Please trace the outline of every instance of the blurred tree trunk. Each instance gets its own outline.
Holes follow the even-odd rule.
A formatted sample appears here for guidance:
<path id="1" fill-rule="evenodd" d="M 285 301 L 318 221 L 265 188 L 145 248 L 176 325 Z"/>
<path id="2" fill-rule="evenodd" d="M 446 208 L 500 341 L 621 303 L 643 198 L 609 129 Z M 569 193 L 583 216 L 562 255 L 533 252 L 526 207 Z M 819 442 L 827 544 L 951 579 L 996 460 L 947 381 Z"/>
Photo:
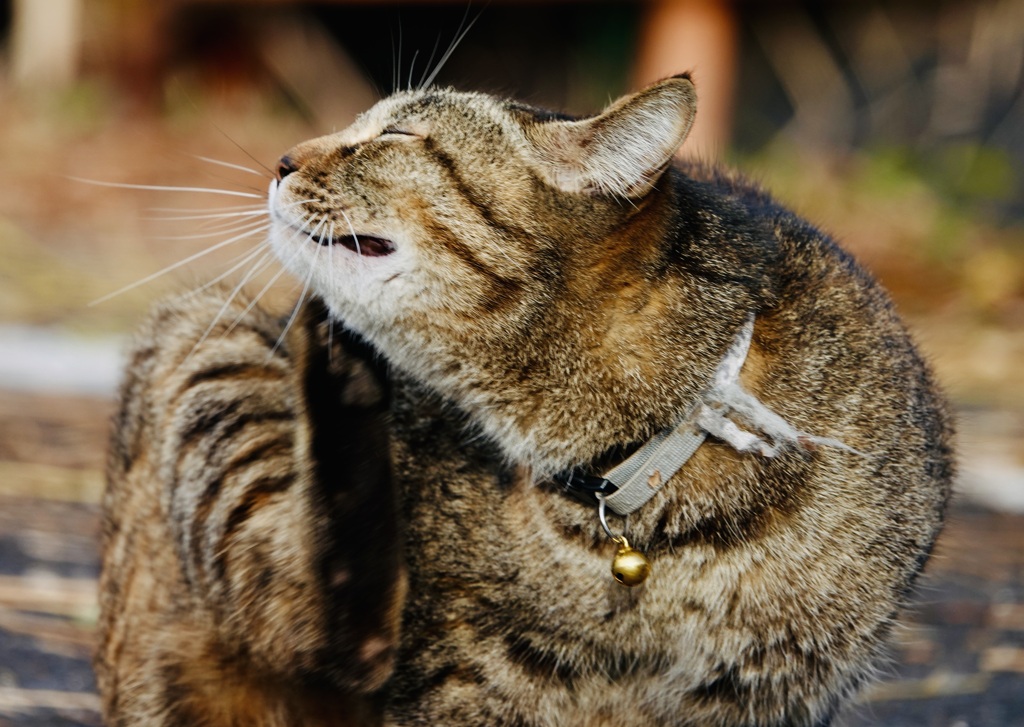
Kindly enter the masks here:
<path id="1" fill-rule="evenodd" d="M 97 0 L 106 3 L 110 20 L 108 36 L 115 77 L 133 111 L 142 112 L 154 112 L 160 109 L 162 98 L 162 79 L 171 50 L 169 23 L 180 4 L 178 0 Z"/>
<path id="2" fill-rule="evenodd" d="M 82 8 L 83 0 L 14 0 L 11 45 L 11 72 L 14 83 L 23 88 L 58 87 L 67 85 L 74 81 L 77 74 L 81 43 Z"/>
<path id="3" fill-rule="evenodd" d="M 686 156 L 714 159 L 729 144 L 732 125 L 733 99 L 738 62 L 737 14 L 731 0 L 654 0 L 648 4 L 639 40 L 634 79 L 637 87 L 665 77 L 691 71 L 697 88 L 698 111 L 693 128 L 683 149 Z"/>

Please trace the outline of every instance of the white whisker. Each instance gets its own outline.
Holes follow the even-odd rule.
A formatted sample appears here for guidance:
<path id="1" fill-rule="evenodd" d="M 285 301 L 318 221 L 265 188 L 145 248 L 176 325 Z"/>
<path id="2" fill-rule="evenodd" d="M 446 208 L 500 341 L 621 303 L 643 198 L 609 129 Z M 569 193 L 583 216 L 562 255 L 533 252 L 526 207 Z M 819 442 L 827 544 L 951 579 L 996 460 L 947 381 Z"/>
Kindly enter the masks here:
<path id="1" fill-rule="evenodd" d="M 292 313 L 274 346 L 268 354 L 268 362 L 273 356 L 283 342 L 290 328 L 294 322 L 304 302 L 307 291 L 308 292 L 323 246 L 317 245 L 313 260 L 301 291 Z"/>
<path id="2" fill-rule="evenodd" d="M 247 150 L 218 125 L 211 121 L 210 124 L 226 139 L 246 156 L 256 163 L 258 166 L 266 171 L 270 177 L 275 177 L 275 172 L 264 164 Z"/>
<path id="3" fill-rule="evenodd" d="M 158 207 L 148 208 L 150 212 L 178 213 L 187 213 L 182 215 L 152 216 L 143 218 L 152 221 L 187 221 L 225 219 L 250 216 L 255 217 L 272 214 L 265 204 L 249 204 L 206 210 L 198 208 L 178 208 Z M 291 202 L 281 207 L 282 210 L 315 201 L 312 197 Z"/>
<path id="4" fill-rule="evenodd" d="M 468 18 L 469 8 L 468 6 L 459 27 L 453 40 L 449 47 L 442 56 L 437 65 L 425 81 L 420 87 L 421 90 L 430 87 L 453 53 L 477 21 L 482 15 L 483 10 L 466 26 L 466 19 Z"/>
<path id="5" fill-rule="evenodd" d="M 266 209 L 266 205 L 262 204 L 246 203 L 248 204 L 231 205 L 215 208 L 206 208 L 190 207 L 186 208 L 176 207 L 151 207 L 146 210 L 150 212 L 177 213 L 211 213 Z"/>
<path id="6" fill-rule="evenodd" d="M 189 221 L 206 220 L 225 219 L 243 217 L 253 217 L 269 215 L 269 211 L 262 204 L 256 208 L 247 211 L 231 212 L 224 212 L 204 214 L 184 215 L 151 216 L 142 218 L 151 221 Z"/>
<path id="7" fill-rule="evenodd" d="M 282 209 L 288 209 L 292 207 L 299 206 L 308 203 L 318 201 L 314 198 L 307 198 L 294 201 L 283 206 Z"/>
<path id="8" fill-rule="evenodd" d="M 392 49 L 392 56 L 391 93 L 394 93 L 397 87 L 396 74 L 397 63 L 396 58 L 396 46 L 395 42 L 394 31 L 392 30 L 390 34 Z"/>
<path id="9" fill-rule="evenodd" d="M 222 182 L 226 183 L 225 188 L 239 187 L 242 190 L 250 190 L 263 196 L 264 191 L 262 185 L 258 187 L 250 184 L 240 182 L 236 179 L 219 173 L 215 173 L 207 169 L 201 171 L 202 176 L 218 182 Z"/>
<path id="10" fill-rule="evenodd" d="M 234 218 L 223 220 L 212 219 L 198 222 L 194 227 L 197 233 L 201 231 L 206 232 L 210 232 L 219 231 L 219 234 L 231 234 L 235 230 L 239 231 L 264 224 L 272 225 L 273 221 L 269 217 L 269 213 L 266 217 L 261 216 L 248 219 L 241 220 Z"/>
<path id="11" fill-rule="evenodd" d="M 232 323 L 225 331 L 225 335 L 233 330 L 257 304 L 259 300 L 287 270 L 283 266 L 267 283 L 258 293 L 244 310 Z M 297 249 L 290 260 L 297 256 L 298 252 Z"/>
<path id="12" fill-rule="evenodd" d="M 230 238 L 189 256 L 175 263 L 145 277 L 97 299 L 87 305 L 95 306 L 132 289 L 136 288 L 185 265 L 210 253 L 269 229 L 271 225 L 267 224 L 262 229 L 258 228 Z"/>
<path id="13" fill-rule="evenodd" d="M 361 249 L 359 241 L 354 228 L 350 219 L 346 213 L 343 209 L 339 208 L 338 212 L 339 211 L 345 219 L 353 238 L 355 244 L 357 255 L 361 257 Z"/>
<path id="14" fill-rule="evenodd" d="M 216 225 L 217 229 L 208 232 L 186 235 L 155 236 L 153 239 L 169 241 L 174 240 L 193 240 L 221 236 L 228 230 L 233 229 L 239 233 L 247 231 L 261 230 L 265 230 L 269 229 L 271 225 L 265 220 L 260 220 L 241 226 L 237 226 L 237 223 L 233 221 L 229 224 Z"/>
<path id="15" fill-rule="evenodd" d="M 410 66 L 410 70 L 408 76 L 407 90 L 411 91 L 413 87 L 412 86 L 412 81 L 415 64 L 417 58 L 419 53 L 418 48 L 414 53 Z"/>
<path id="16" fill-rule="evenodd" d="M 242 254 L 239 258 L 236 258 L 233 265 L 223 272 L 194 290 L 184 294 L 180 297 L 185 298 L 194 296 L 208 289 L 228 277 L 240 268 L 262 253 L 264 258 L 271 255 L 273 253 L 265 251 L 268 243 L 265 241 L 252 250 Z"/>
<path id="17" fill-rule="evenodd" d="M 245 285 L 265 268 L 269 261 L 273 259 L 272 252 L 264 252 L 262 256 L 247 272 L 229 294 L 219 310 L 200 338 L 195 343 L 181 364 L 186 363 L 195 353 L 202 344 L 209 336 L 235 298 Z M 234 322 L 229 330 L 239 322 L 241 317 Z M 274 279 L 282 274 L 284 270 L 280 270 Z M 242 315 L 251 310 L 251 305 Z"/>
<path id="18" fill-rule="evenodd" d="M 182 192 L 212 194 L 258 199 L 264 199 L 266 195 L 253 193 L 213 188 L 134 184 L 109 182 L 84 178 L 69 176 L 69 179 L 83 183 L 104 187 L 134 190 Z"/>
<path id="19" fill-rule="evenodd" d="M 327 316 L 328 326 L 328 359 L 329 363 L 333 363 L 333 319 L 328 308 Z M 328 280 L 331 286 L 334 287 L 334 273 L 333 254 L 328 250 L 327 260 L 328 268 Z M 335 230 L 335 223 L 332 221 L 330 225 L 329 232 L 330 239 L 334 240 Z"/>
<path id="20" fill-rule="evenodd" d="M 440 43 L 441 37 L 440 32 L 434 42 L 435 43 L 427 62 L 422 76 L 421 77 L 417 89 L 424 89 L 424 81 L 430 71 L 431 66 L 433 62 Z"/>
<path id="21" fill-rule="evenodd" d="M 225 331 L 225 335 L 231 332 L 252 309 L 257 304 L 260 299 L 286 271 L 289 263 L 293 260 L 301 253 L 303 244 L 307 243 L 312 241 L 317 232 L 323 224 L 323 219 L 311 232 L 307 234 L 305 242 L 296 245 L 294 250 L 282 267 L 267 283 L 253 299 L 246 308 Z M 313 219 L 314 215 L 312 215 L 304 221 L 304 226 L 308 224 Z M 291 236 L 293 240 L 301 233 Z"/>
<path id="22" fill-rule="evenodd" d="M 240 165 L 223 161 L 200 155 L 191 155 L 198 160 L 217 165 L 249 173 L 258 176 L 265 179 L 267 175 L 263 172 Z"/>
<path id="23" fill-rule="evenodd" d="M 400 89 L 401 61 L 402 43 L 402 28 L 401 19 L 399 15 L 397 59 L 394 71 L 393 93 L 398 92 Z"/>

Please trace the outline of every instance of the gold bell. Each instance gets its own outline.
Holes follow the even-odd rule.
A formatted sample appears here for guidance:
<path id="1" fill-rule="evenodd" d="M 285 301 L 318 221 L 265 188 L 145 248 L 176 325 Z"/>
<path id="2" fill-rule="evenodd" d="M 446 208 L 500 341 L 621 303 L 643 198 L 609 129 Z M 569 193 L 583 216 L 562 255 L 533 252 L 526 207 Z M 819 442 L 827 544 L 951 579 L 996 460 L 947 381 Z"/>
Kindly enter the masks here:
<path id="1" fill-rule="evenodd" d="M 612 562 L 612 574 L 616 581 L 627 587 L 634 587 L 644 582 L 650 574 L 651 566 L 650 562 L 644 554 L 632 548 L 624 536 L 619 536 L 617 540 L 620 546 Z"/>

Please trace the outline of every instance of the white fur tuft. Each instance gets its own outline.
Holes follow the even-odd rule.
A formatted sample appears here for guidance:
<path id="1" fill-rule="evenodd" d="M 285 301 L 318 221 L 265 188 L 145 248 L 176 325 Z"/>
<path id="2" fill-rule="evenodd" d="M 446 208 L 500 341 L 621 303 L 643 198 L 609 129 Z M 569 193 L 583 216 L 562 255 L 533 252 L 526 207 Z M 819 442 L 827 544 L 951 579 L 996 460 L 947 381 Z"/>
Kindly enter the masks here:
<path id="1" fill-rule="evenodd" d="M 542 172 L 550 183 L 567 192 L 587 192 L 631 198 L 640 196 L 648 191 L 686 138 L 695 117 L 696 99 L 693 85 L 686 76 L 667 79 L 640 92 L 619 100 L 598 116 L 574 122 L 557 121 L 541 124 L 534 134 Z"/>

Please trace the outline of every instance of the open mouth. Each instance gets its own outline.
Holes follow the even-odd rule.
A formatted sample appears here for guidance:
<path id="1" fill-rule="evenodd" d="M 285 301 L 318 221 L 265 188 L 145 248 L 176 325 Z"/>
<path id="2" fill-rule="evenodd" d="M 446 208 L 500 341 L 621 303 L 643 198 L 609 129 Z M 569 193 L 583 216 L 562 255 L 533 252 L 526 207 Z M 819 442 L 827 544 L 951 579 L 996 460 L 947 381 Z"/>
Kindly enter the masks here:
<path id="1" fill-rule="evenodd" d="M 389 255 L 395 251 L 395 245 L 389 240 L 377 237 L 346 235 L 331 237 L 315 235 L 311 238 L 319 245 L 324 246 L 340 245 L 363 256 L 370 257 L 377 257 Z"/>

